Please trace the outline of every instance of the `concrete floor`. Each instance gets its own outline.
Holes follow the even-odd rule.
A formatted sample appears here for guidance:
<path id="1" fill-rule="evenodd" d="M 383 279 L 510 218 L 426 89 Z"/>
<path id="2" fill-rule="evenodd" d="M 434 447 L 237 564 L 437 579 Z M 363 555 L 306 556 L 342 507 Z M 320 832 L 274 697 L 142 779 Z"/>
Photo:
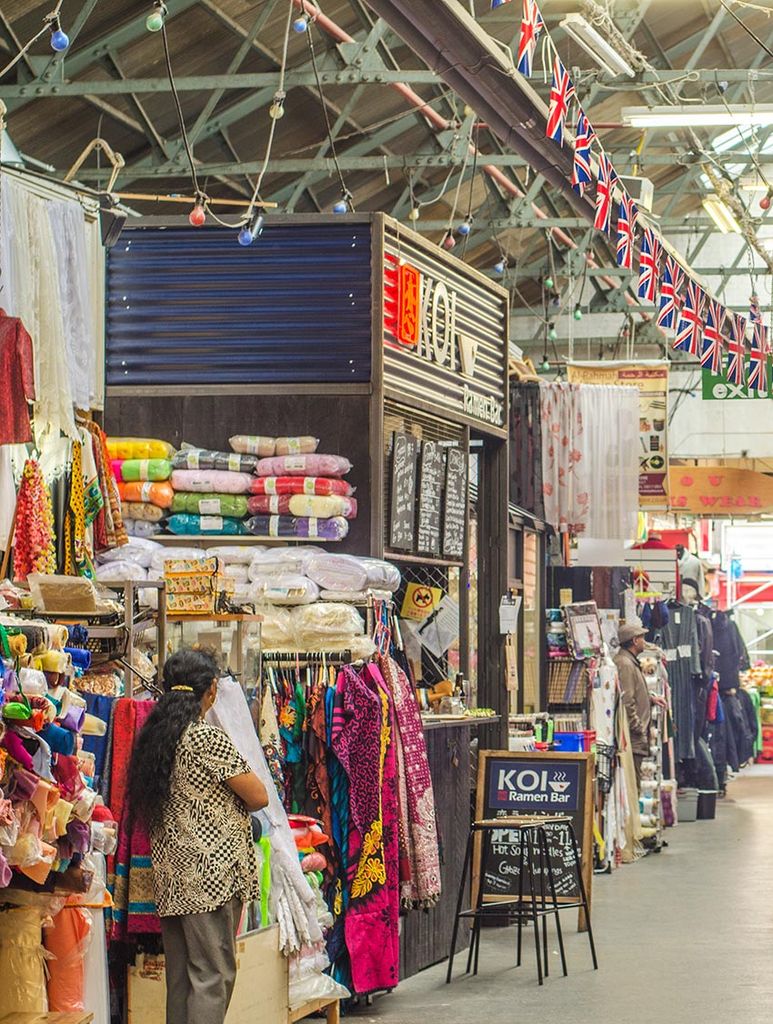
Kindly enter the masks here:
<path id="1" fill-rule="evenodd" d="M 592 972 L 586 937 L 571 932 L 567 941 L 569 977 L 562 978 L 555 943 L 551 943 L 551 975 L 541 990 L 537 985 L 532 944 L 525 947 L 524 967 L 514 969 L 514 930 L 484 930 L 479 977 L 465 977 L 466 955 L 457 960 L 458 973 L 450 986 L 445 986 L 445 965 L 439 965 L 401 984 L 397 990 L 357 1013 L 357 1020 L 393 1024 L 457 1024 L 487 1020 L 495 1024 L 539 1020 L 554 1024 L 714 1024 L 742 1021 L 746 1024 L 770 1024 L 773 996 L 773 768 L 753 766 L 729 784 L 728 798 L 718 804 L 717 820 L 683 824 L 667 832 L 669 847 L 611 875 L 594 877 L 593 922 L 601 970 Z"/>

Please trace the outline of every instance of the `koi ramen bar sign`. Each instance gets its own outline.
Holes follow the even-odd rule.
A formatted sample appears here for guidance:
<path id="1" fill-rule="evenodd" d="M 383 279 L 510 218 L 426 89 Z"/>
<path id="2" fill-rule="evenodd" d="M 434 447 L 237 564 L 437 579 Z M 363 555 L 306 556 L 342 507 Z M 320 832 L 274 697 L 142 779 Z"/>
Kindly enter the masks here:
<path id="1" fill-rule="evenodd" d="M 398 241 L 388 229 L 385 234 L 384 299 L 384 385 L 424 400 L 430 405 L 451 410 L 467 419 L 505 429 L 508 310 L 506 292 L 462 266 L 458 268 L 436 258 L 410 239 L 401 235 Z"/>

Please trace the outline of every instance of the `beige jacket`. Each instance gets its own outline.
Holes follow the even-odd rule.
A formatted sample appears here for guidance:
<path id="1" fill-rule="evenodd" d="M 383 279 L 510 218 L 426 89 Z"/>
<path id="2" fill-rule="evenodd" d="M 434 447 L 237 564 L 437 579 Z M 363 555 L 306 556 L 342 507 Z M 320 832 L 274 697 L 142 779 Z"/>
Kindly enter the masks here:
<path id="1" fill-rule="evenodd" d="M 621 647 L 614 660 L 619 676 L 623 702 L 627 710 L 632 746 L 634 754 L 649 754 L 650 744 L 651 700 L 645 678 L 637 659 L 631 651 Z"/>

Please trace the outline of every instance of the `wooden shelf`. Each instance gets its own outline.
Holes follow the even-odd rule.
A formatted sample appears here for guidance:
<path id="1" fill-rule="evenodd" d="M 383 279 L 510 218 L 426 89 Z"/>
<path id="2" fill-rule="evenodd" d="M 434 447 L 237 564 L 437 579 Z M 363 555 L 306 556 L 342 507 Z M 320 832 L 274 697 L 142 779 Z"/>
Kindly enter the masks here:
<path id="1" fill-rule="evenodd" d="M 389 561 L 402 562 L 425 565 L 431 565 L 441 567 L 451 567 L 462 568 L 464 564 L 462 561 L 415 555 L 413 554 L 389 551 L 385 551 L 384 555 L 384 559 Z"/>
<path id="2" fill-rule="evenodd" d="M 303 537 L 284 537 L 241 535 L 190 535 L 158 534 L 150 539 L 163 543 L 173 544 L 198 544 L 205 543 L 212 546 L 228 546 L 234 544 L 242 544 L 248 546 L 252 544 L 331 544 L 340 543 L 340 540 L 332 540 L 323 538 Z"/>
<path id="3" fill-rule="evenodd" d="M 244 623 L 255 622 L 263 622 L 263 616 L 258 614 L 240 613 L 223 613 L 213 612 L 191 613 L 168 613 L 166 617 L 167 622 L 177 622 L 177 623 L 214 621 L 221 622 L 240 622 Z"/>

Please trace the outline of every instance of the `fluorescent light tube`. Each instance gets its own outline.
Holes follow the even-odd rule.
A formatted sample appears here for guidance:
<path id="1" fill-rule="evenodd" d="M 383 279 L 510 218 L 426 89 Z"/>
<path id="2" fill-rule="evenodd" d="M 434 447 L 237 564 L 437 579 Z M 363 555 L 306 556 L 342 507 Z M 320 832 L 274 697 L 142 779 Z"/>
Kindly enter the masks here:
<path id="1" fill-rule="evenodd" d="M 643 128 L 716 127 L 731 127 L 773 125 L 773 105 L 740 105 L 726 107 L 722 105 L 678 105 L 674 106 L 636 107 L 623 107 L 621 113 L 622 121 L 625 126 Z"/>
<path id="2" fill-rule="evenodd" d="M 636 77 L 633 69 L 613 46 L 592 26 L 579 14 L 573 13 L 566 15 L 560 26 L 602 69 L 611 75 L 625 74 L 630 77 Z"/>
<path id="3" fill-rule="evenodd" d="M 717 196 L 711 196 L 703 199 L 702 204 L 704 209 L 709 215 L 720 232 L 725 233 L 734 233 L 741 234 L 741 228 L 729 206 Z"/>

